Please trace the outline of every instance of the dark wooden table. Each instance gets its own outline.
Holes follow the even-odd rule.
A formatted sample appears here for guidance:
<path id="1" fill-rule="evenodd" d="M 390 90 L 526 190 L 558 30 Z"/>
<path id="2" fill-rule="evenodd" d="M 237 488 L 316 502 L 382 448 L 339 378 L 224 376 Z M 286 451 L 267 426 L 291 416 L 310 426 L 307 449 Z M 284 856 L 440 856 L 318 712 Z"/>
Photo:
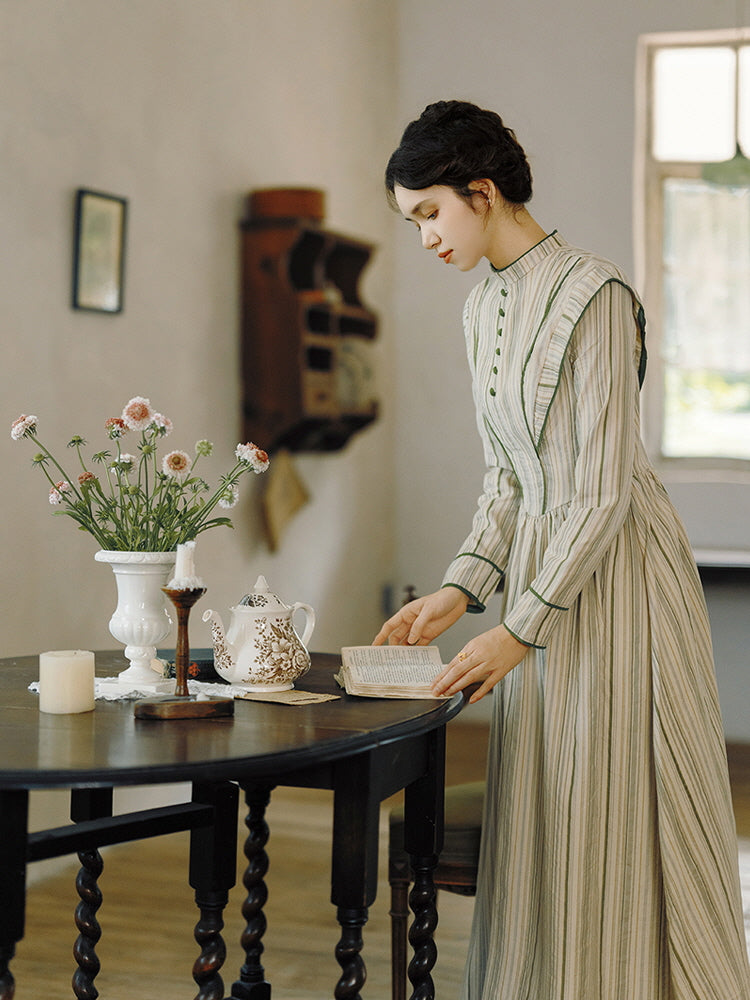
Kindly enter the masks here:
<path id="1" fill-rule="evenodd" d="M 190 829 L 189 879 L 199 913 L 194 935 L 200 950 L 192 971 L 200 1000 L 222 1000 L 225 994 L 221 971 L 226 955 L 221 918 L 236 876 L 238 788 L 247 803 L 242 944 L 245 959 L 230 994 L 232 1000 L 270 1000 L 271 990 L 262 965 L 268 832 L 264 814 L 274 785 L 332 789 L 334 793 L 331 896 L 342 932 L 334 953 L 341 968 L 334 995 L 339 1000 L 357 1000 L 365 980 L 361 932 L 376 894 L 379 808 L 383 799 L 405 788 L 406 844 L 414 869 L 411 978 L 415 998 L 433 997 L 435 893 L 431 874 L 442 846 L 445 724 L 462 709 L 461 695 L 446 701 L 349 698 L 301 707 L 238 700 L 232 719 L 136 720 L 132 702 L 97 702 L 95 711 L 78 715 L 48 715 L 38 711 L 38 697 L 27 688 L 38 676 L 38 656 L 0 660 L 0 1000 L 11 1000 L 16 989 L 9 964 L 23 935 L 27 863 L 74 852 L 79 856 L 76 958 L 73 992 L 77 998 L 95 998 L 99 964 L 95 949 L 101 933 L 96 914 L 102 898 L 97 882 L 102 870 L 101 846 Z M 113 816 L 113 788 L 190 781 L 191 801 Z M 28 833 L 28 802 L 30 789 L 70 789 L 71 825 Z M 304 690 L 341 694 L 332 677 L 340 659 L 330 654 L 313 654 L 313 669 L 298 685 Z M 118 653 L 96 653 L 97 676 L 115 675 L 127 664 Z"/>

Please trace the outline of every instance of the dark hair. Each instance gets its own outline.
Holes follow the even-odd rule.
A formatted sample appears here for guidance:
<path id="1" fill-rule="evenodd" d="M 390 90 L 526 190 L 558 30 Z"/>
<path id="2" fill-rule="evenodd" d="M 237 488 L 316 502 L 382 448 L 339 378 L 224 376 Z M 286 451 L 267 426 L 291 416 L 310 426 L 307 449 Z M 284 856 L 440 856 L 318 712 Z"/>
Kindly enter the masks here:
<path id="1" fill-rule="evenodd" d="M 467 199 L 471 197 L 470 182 L 486 178 L 492 180 L 506 201 L 519 205 L 526 204 L 532 197 L 532 177 L 527 158 L 513 131 L 505 126 L 499 115 L 468 102 L 454 100 L 437 102 L 427 106 L 420 116 L 406 127 L 398 147 L 391 156 L 386 169 L 385 182 L 390 203 L 394 203 L 393 193 L 396 184 L 411 190 L 419 190 L 435 185 L 447 185 Z"/>

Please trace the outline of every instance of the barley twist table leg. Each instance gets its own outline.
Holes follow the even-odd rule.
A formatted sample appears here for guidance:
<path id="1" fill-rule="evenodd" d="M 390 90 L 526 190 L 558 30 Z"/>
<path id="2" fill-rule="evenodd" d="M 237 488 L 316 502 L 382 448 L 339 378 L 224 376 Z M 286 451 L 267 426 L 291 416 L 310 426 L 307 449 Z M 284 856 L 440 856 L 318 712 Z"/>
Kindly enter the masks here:
<path id="1" fill-rule="evenodd" d="M 80 900 L 75 912 L 75 920 L 79 933 L 74 948 L 74 956 L 79 966 L 73 977 L 73 991 L 78 1000 L 96 1000 L 99 994 L 93 982 L 101 966 L 95 948 L 101 936 L 101 929 L 96 915 L 102 903 L 102 895 L 98 885 L 98 880 L 103 870 L 103 861 L 98 849 L 92 846 L 77 853 L 81 866 L 76 881 L 76 887 Z M 113 791 L 111 787 L 72 789 L 70 815 L 74 823 L 112 815 Z"/>
<path id="2" fill-rule="evenodd" d="M 100 970 L 100 963 L 95 948 L 101 936 L 101 929 L 96 915 L 102 901 L 102 895 L 98 885 L 98 880 L 103 870 L 103 861 L 97 849 L 80 851 L 78 855 L 81 865 L 76 881 L 76 888 L 80 899 L 75 912 L 75 922 L 79 933 L 73 951 L 78 967 L 74 974 L 72 983 L 75 996 L 80 1000 L 95 1000 L 100 995 L 93 981 Z"/>
<path id="3" fill-rule="evenodd" d="M 367 919 L 368 912 L 367 908 L 346 909 L 340 906 L 337 911 L 338 920 L 343 931 L 334 953 L 343 971 L 334 991 L 335 1000 L 361 1000 L 360 991 L 366 981 L 366 968 L 361 956 L 363 945 L 362 928 Z"/>
<path id="4" fill-rule="evenodd" d="M 212 823 L 192 829 L 190 844 L 190 885 L 195 889 L 195 900 L 200 912 L 200 918 L 195 927 L 194 936 L 202 951 L 193 966 L 193 978 L 199 988 L 195 1000 L 221 1000 L 224 996 L 224 984 L 220 973 L 226 958 L 226 946 L 221 933 L 224 927 L 223 912 L 236 877 L 237 821 L 238 790 L 234 783 L 226 781 L 214 782 L 193 782 L 192 801 L 211 806 L 213 811 Z"/>
<path id="5" fill-rule="evenodd" d="M 195 1000 L 221 1000 L 224 996 L 224 985 L 219 970 L 223 967 L 226 957 L 226 946 L 221 933 L 224 925 L 223 911 L 228 899 L 228 893 L 217 893 L 217 901 L 213 906 L 203 899 L 200 904 L 201 916 L 195 927 L 194 936 L 201 949 L 201 953 L 193 967 L 193 978 L 200 988 Z"/>
<path id="6" fill-rule="evenodd" d="M 247 926 L 241 936 L 241 943 L 245 953 L 245 962 L 241 968 L 239 980 L 233 984 L 232 1000 L 271 1000 L 271 986 L 266 980 L 261 958 L 264 949 L 262 939 L 266 929 L 266 919 L 263 910 L 268 894 L 264 879 L 270 863 L 265 849 L 269 836 L 269 830 L 265 817 L 265 811 L 269 803 L 272 786 L 249 786 L 244 789 L 248 811 L 245 822 L 248 832 L 244 847 L 247 864 L 242 880 L 247 894 L 242 907 L 242 914 Z"/>
<path id="7" fill-rule="evenodd" d="M 412 1000 L 434 1000 L 435 992 L 431 974 L 437 959 L 437 948 L 434 940 L 434 936 L 438 921 L 436 902 L 436 892 L 433 880 L 433 871 L 437 863 L 437 855 L 424 858 L 413 858 L 414 882 L 409 898 L 409 904 L 414 916 L 409 932 L 409 940 L 414 952 L 408 968 L 408 975 L 413 987 Z"/>

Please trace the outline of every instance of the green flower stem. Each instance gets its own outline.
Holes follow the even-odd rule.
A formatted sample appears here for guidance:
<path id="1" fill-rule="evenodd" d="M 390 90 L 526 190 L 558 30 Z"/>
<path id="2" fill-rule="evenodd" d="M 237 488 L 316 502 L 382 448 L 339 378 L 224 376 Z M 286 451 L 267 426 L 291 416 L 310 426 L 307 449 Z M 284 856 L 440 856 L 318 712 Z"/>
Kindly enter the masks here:
<path id="1" fill-rule="evenodd" d="M 82 468 L 85 472 L 89 471 L 86 466 L 83 458 L 81 452 L 81 443 L 79 439 L 75 444 L 75 449 Z"/>
<path id="2" fill-rule="evenodd" d="M 208 526 L 203 523 L 206 518 L 215 508 L 221 498 L 230 486 L 235 485 L 246 471 L 250 471 L 250 465 L 239 460 L 226 476 L 222 478 L 222 482 L 213 495 L 200 510 L 197 516 L 187 522 L 185 526 L 191 533 L 190 537 L 194 537 Z"/>
<path id="3" fill-rule="evenodd" d="M 61 475 L 62 479 L 68 483 L 78 499 L 83 501 L 83 498 L 77 487 L 74 485 L 74 481 L 57 461 L 52 454 L 38 439 L 33 432 L 31 435 L 36 443 L 57 469 Z M 54 487 L 55 481 L 50 478 L 46 468 L 43 467 L 45 474 Z"/>
<path id="4" fill-rule="evenodd" d="M 47 447 L 37 440 L 35 426 L 22 436 L 33 440 L 40 450 L 33 463 L 39 465 L 51 488 L 58 487 L 54 476 L 59 475 L 69 486 L 61 495 L 61 506 L 53 514 L 70 516 L 80 528 L 91 534 L 103 549 L 145 551 L 172 551 L 178 543 L 191 540 L 210 527 L 231 526 L 231 520 L 224 516 L 214 516 L 217 505 L 253 467 L 247 460 L 237 460 L 229 472 L 221 477 L 214 492 L 195 471 L 198 459 L 211 454 L 212 446 L 208 441 L 198 441 L 186 476 L 174 476 L 161 471 L 158 465 L 157 442 L 164 432 L 153 422 L 139 437 L 140 457 L 132 462 L 125 471 L 121 465 L 122 449 L 118 434 L 110 433 L 110 440 L 117 440 L 117 461 L 107 464 L 110 453 L 103 450 L 94 455 L 94 461 L 105 466 L 106 475 L 86 477 L 72 480 Z M 84 472 L 88 473 L 84 457 L 85 440 L 76 434 L 68 444 L 75 449 Z"/>

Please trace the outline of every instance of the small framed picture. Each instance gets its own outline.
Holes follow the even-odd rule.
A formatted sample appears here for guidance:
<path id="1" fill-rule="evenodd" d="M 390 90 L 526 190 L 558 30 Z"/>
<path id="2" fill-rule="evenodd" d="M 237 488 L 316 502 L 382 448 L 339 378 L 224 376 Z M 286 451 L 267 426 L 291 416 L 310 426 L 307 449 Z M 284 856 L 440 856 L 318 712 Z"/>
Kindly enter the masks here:
<path id="1" fill-rule="evenodd" d="M 127 203 L 125 198 L 85 189 L 78 189 L 76 193 L 72 301 L 73 308 L 111 313 L 121 312 L 123 308 L 124 268 Z"/>

